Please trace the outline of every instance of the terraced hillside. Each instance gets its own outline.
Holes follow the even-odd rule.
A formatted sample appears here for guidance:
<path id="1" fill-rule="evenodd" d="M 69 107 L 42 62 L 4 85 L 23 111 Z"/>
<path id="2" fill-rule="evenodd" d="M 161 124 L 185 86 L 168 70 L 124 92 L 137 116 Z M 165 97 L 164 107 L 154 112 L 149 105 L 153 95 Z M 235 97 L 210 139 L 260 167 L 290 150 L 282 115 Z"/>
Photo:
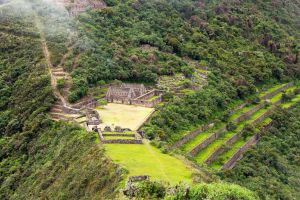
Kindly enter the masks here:
<path id="1" fill-rule="evenodd" d="M 234 110 L 228 119 L 228 123 L 223 122 L 204 127 L 205 131 L 201 132 L 201 128 L 191 133 L 197 133 L 190 137 L 183 137 L 183 139 L 179 141 L 178 145 L 182 151 L 194 157 L 197 163 L 205 163 L 215 168 L 219 168 L 241 147 L 250 139 L 254 140 L 253 136 L 254 132 L 245 135 L 246 130 L 250 127 L 251 131 L 255 131 L 255 126 L 259 124 L 261 126 L 266 125 L 271 121 L 268 117 L 275 106 L 282 105 L 280 106 L 286 107 L 291 106 L 293 102 L 297 102 L 298 98 L 299 98 L 297 92 L 298 86 L 291 83 L 287 84 L 277 85 L 268 89 L 268 90 L 262 92 L 257 96 L 262 100 L 255 104 L 246 104 L 248 103 L 241 104 Z M 289 94 L 292 93 L 297 93 L 289 102 L 282 102 L 283 95 Z M 187 136 L 191 136 L 190 132 Z"/>
<path id="2" fill-rule="evenodd" d="M 291 106 L 292 104 L 291 102 L 296 102 L 298 98 L 298 94 L 289 102 L 283 103 L 282 98 L 283 94 L 288 94 L 288 93 L 296 91 L 299 87 L 288 84 L 289 85 L 280 86 L 272 88 L 265 94 L 260 94 L 262 99 L 266 95 L 268 97 L 267 101 L 262 101 L 256 105 L 252 105 L 244 107 L 238 110 L 229 118 L 230 122 L 235 122 L 233 130 L 227 130 L 230 128 L 226 124 L 219 129 L 214 129 L 206 131 L 201 137 L 202 132 L 194 139 L 200 140 L 198 144 L 189 148 L 186 152 L 195 157 L 196 162 L 201 163 L 205 163 L 215 168 L 220 168 L 227 160 L 233 156 L 235 152 L 247 142 L 255 133 L 255 127 L 258 124 L 262 125 L 266 125 L 270 122 L 268 117 L 276 106 L 280 105 L 284 107 Z M 184 146 L 183 145 L 183 150 L 187 149 L 188 145 L 196 143 L 197 142 L 191 141 Z M 248 128 L 253 129 L 251 133 L 246 134 Z M 284 88 L 284 90 L 278 90 L 278 88 Z M 249 113 L 246 115 L 242 114 Z"/>
<path id="3" fill-rule="evenodd" d="M 219 122 L 212 127 L 206 126 L 205 131 L 201 131 L 201 127 L 198 132 L 196 129 L 197 134 L 193 137 L 189 138 L 186 142 L 178 146 L 186 153 L 187 153 L 191 151 L 199 144 L 213 134 L 211 133 L 220 132 L 224 132 L 226 129 L 226 124 L 225 122 L 221 123 Z M 262 106 L 262 104 L 258 105 L 243 103 L 239 105 L 238 105 L 236 109 L 233 109 L 233 113 L 229 117 L 228 121 L 232 121 L 236 123 L 244 120 L 250 116 L 248 115 L 254 112 Z M 260 92 L 260 97 L 263 101 L 264 100 L 270 97 L 270 95 L 274 95 L 274 91 L 276 93 L 281 93 L 279 92 L 283 90 L 288 86 L 285 84 L 280 84 L 282 85 L 277 85 L 261 93 Z"/>

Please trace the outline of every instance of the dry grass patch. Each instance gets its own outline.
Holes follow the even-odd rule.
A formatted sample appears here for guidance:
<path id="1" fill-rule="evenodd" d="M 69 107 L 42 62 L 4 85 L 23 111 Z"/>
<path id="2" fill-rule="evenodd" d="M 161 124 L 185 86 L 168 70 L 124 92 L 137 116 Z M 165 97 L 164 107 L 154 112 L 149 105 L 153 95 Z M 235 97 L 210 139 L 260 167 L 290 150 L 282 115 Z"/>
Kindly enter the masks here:
<path id="1" fill-rule="evenodd" d="M 129 128 L 132 130 L 137 130 L 141 124 L 143 124 L 152 113 L 154 110 L 154 108 L 149 108 L 138 106 L 130 105 L 118 104 L 110 103 L 108 104 L 102 108 L 98 107 L 97 110 L 98 111 L 103 122 L 100 126 L 102 129 L 106 126 L 120 126 L 123 128 Z"/>

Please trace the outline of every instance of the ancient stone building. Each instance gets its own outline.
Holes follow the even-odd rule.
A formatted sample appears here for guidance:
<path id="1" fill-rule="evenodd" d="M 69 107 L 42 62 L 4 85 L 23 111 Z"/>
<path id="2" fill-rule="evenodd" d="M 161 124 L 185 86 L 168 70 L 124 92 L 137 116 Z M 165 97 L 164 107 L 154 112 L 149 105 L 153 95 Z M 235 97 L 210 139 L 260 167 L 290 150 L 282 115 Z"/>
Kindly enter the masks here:
<path id="1" fill-rule="evenodd" d="M 153 107 L 162 101 L 162 92 L 157 90 L 153 90 L 147 91 L 144 85 L 142 84 L 130 84 L 124 83 L 120 85 L 114 85 L 110 86 L 107 92 L 106 96 L 106 100 L 109 102 L 119 103 L 131 105 L 138 105 L 148 107 Z"/>
<path id="2" fill-rule="evenodd" d="M 92 109 L 87 109 L 86 113 L 87 123 L 89 125 L 99 125 L 101 122 L 100 117 L 97 111 Z"/>
<path id="3" fill-rule="evenodd" d="M 122 83 L 124 84 L 118 85 L 110 86 L 107 92 L 106 97 L 107 101 L 110 102 L 122 103 L 127 104 L 131 104 L 130 100 L 133 99 L 134 99 L 146 93 L 146 89 L 144 85 L 142 84 L 128 84 Z"/>

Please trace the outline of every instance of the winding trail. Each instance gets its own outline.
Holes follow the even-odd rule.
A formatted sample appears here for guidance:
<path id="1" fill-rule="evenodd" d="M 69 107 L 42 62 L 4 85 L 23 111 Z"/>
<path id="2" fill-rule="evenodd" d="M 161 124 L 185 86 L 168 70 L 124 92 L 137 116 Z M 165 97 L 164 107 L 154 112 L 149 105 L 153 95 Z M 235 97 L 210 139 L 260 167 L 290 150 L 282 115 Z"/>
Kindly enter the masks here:
<path id="1" fill-rule="evenodd" d="M 57 79 L 54 75 L 52 70 L 55 69 L 52 64 L 50 58 L 50 53 L 47 46 L 46 39 L 45 35 L 43 31 L 43 26 L 40 20 L 39 21 L 39 17 L 35 12 L 35 16 L 34 18 L 36 26 L 40 35 L 41 44 L 43 51 L 43 52 L 48 69 L 51 79 L 51 85 L 54 96 L 62 102 L 62 105 L 63 107 L 73 111 L 77 112 L 81 109 L 76 109 L 71 107 L 67 100 L 65 98 L 60 92 L 57 87 Z M 65 72 L 67 76 L 69 76 L 69 74 Z"/>

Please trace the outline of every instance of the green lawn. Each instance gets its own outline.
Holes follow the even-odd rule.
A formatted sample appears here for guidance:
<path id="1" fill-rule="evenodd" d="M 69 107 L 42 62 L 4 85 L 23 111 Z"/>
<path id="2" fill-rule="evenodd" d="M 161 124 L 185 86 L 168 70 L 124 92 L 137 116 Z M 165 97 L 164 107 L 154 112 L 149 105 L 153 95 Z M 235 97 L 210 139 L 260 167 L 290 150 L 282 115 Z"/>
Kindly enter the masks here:
<path id="1" fill-rule="evenodd" d="M 172 184 L 176 184 L 182 181 L 184 182 L 191 183 L 191 179 L 193 171 L 194 170 L 183 161 L 179 159 L 166 154 L 161 153 L 158 149 L 152 146 L 148 142 L 144 142 L 146 143 L 142 145 L 134 144 L 108 144 L 104 145 L 108 156 L 109 156 L 116 162 L 122 166 L 129 170 L 129 176 L 140 175 L 149 175 L 153 181 L 154 180 L 167 181 Z"/>
<path id="2" fill-rule="evenodd" d="M 103 136 L 105 140 L 106 139 L 108 140 L 117 139 L 135 139 L 135 137 L 125 136 Z"/>
<path id="3" fill-rule="evenodd" d="M 220 169 L 223 164 L 230 158 L 231 158 L 234 153 L 241 147 L 245 144 L 246 141 L 242 138 L 241 138 L 235 142 L 228 151 L 226 151 L 218 156 L 218 157 L 215 161 L 210 164 L 210 168 L 211 167 L 215 169 Z M 220 160 L 217 159 L 220 158 Z"/>

